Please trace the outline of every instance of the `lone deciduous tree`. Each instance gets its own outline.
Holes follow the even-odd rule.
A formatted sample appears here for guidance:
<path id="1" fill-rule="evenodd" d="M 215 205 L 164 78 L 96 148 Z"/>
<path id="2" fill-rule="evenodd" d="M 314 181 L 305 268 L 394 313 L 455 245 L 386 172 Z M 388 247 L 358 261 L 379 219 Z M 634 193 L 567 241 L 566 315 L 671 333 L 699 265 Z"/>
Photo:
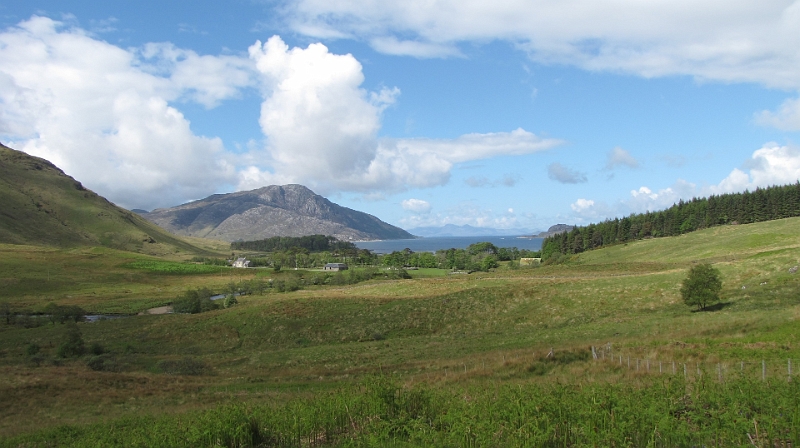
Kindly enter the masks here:
<path id="1" fill-rule="evenodd" d="M 706 308 L 707 306 L 720 300 L 719 294 L 722 286 L 721 276 L 720 271 L 707 263 L 704 263 L 693 266 L 690 270 L 687 277 L 683 282 L 681 288 L 681 294 L 684 302 L 690 306 L 696 306 L 701 310 Z"/>

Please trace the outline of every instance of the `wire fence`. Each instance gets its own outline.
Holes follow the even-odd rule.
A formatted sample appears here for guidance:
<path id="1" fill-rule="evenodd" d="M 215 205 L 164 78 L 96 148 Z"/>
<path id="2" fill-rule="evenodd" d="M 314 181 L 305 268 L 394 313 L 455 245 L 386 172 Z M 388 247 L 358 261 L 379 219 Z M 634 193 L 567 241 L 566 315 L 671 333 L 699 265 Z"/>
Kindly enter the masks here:
<path id="1" fill-rule="evenodd" d="M 602 362 L 640 373 L 663 375 L 682 375 L 688 379 L 698 378 L 703 376 L 712 375 L 720 382 L 732 377 L 742 377 L 759 378 L 764 381 L 776 378 L 785 378 L 790 382 L 797 369 L 797 361 L 790 358 L 781 359 L 741 360 L 715 361 L 695 361 L 683 362 L 679 360 L 668 360 L 649 357 L 641 358 L 627 354 L 615 353 L 609 344 L 602 348 L 591 347 L 592 355 L 595 362 Z"/>
<path id="2" fill-rule="evenodd" d="M 405 368 L 401 375 L 417 381 L 457 380 L 469 376 L 494 376 L 498 374 L 507 374 L 509 370 L 525 369 L 532 374 L 545 374 L 558 365 L 566 365 L 578 361 L 585 361 L 637 375 L 681 375 L 690 382 L 702 377 L 711 378 L 721 382 L 745 377 L 766 380 L 785 379 L 791 382 L 800 367 L 800 361 L 793 358 L 750 360 L 702 361 L 691 360 L 661 359 L 654 357 L 643 357 L 625 353 L 617 353 L 609 343 L 601 348 L 591 347 L 589 351 L 572 349 L 529 352 L 516 350 L 512 352 L 485 357 L 480 360 L 473 360 L 434 365 L 419 365 L 415 368 Z"/>

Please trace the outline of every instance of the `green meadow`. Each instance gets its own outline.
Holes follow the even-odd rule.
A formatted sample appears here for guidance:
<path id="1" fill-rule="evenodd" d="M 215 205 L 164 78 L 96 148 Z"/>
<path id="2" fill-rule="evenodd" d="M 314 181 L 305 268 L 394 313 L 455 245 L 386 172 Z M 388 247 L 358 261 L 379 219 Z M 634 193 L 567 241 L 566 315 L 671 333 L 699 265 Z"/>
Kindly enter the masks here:
<path id="1" fill-rule="evenodd" d="M 292 270 L 236 269 L 192 263 L 175 255 L 156 257 L 107 248 L 55 249 L 16 245 L 0 245 L 0 301 L 17 315 L 17 323 L 0 322 L 0 433 L 6 446 L 787 446 L 800 443 L 800 378 L 788 377 L 792 359 L 800 371 L 800 275 L 789 271 L 800 263 L 800 217 L 755 224 L 716 227 L 679 236 L 631 242 L 563 258 L 559 264 L 517 268 L 504 264 L 491 272 L 451 275 L 435 268 L 409 272 L 412 279 L 371 281 L 341 286 L 307 286 L 295 292 L 242 295 L 233 307 L 196 314 L 136 315 L 150 308 L 166 305 L 188 289 L 204 287 L 222 294 L 229 285 L 254 280 L 287 279 L 312 273 Z M 690 265 L 709 261 L 723 273 L 722 302 L 699 313 L 683 303 L 679 291 Z M 61 358 L 57 352 L 75 326 L 47 321 L 41 314 L 49 303 L 81 307 L 91 314 L 125 314 L 129 317 L 76 324 L 88 354 Z"/>

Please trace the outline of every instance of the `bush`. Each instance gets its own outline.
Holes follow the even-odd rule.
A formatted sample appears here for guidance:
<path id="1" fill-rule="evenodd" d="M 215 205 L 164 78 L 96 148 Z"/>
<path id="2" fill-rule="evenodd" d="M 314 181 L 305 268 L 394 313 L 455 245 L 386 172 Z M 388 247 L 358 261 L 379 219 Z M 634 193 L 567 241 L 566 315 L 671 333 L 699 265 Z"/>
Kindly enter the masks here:
<path id="1" fill-rule="evenodd" d="M 67 331 L 65 337 L 65 341 L 61 344 L 59 346 L 57 350 L 57 354 L 60 358 L 77 357 L 83 355 L 85 350 L 84 343 L 81 333 L 78 327 L 73 323 L 67 327 Z"/>
<path id="2" fill-rule="evenodd" d="M 87 367 L 95 371 L 117 372 L 120 370 L 115 358 L 110 355 L 101 355 L 93 356 L 88 359 L 86 363 Z"/>
<path id="3" fill-rule="evenodd" d="M 228 294 L 224 300 L 224 308 L 229 308 L 233 306 L 238 303 L 237 299 L 236 298 L 233 294 Z"/>
<path id="4" fill-rule="evenodd" d="M 30 343 L 26 348 L 26 355 L 29 356 L 33 356 L 39 353 L 40 349 L 39 345 L 34 343 Z"/>
<path id="5" fill-rule="evenodd" d="M 103 347 L 99 343 L 95 342 L 90 345 L 89 349 L 89 353 L 93 354 L 94 355 L 101 355 L 106 352 L 105 351 Z"/>
<path id="6" fill-rule="evenodd" d="M 720 271 L 707 263 L 703 263 L 695 265 L 691 268 L 686 279 L 682 282 L 681 293 L 684 303 L 690 306 L 696 306 L 701 310 L 706 308 L 707 306 L 720 300 L 719 294 L 722 286 L 721 276 Z"/>
<path id="7" fill-rule="evenodd" d="M 219 309 L 220 305 L 211 300 L 210 297 L 214 294 L 206 288 L 201 288 L 196 290 L 188 290 L 180 297 L 175 300 L 172 305 L 173 312 L 185 314 L 194 314 Z"/>

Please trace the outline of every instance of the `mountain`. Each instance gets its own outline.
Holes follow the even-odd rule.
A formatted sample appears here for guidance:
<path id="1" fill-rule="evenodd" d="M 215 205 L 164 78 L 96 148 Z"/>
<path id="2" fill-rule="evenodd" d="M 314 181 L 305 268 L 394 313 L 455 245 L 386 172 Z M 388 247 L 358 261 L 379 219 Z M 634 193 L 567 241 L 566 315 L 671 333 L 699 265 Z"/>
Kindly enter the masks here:
<path id="1" fill-rule="evenodd" d="M 155 254 L 171 253 L 179 251 L 201 254 L 202 250 L 168 233 L 137 215 L 115 205 L 85 187 L 49 161 L 0 145 L 0 243 L 56 246 L 61 247 L 92 246 L 104 246 L 124 250 Z"/>
<path id="2" fill-rule="evenodd" d="M 460 237 L 483 236 L 510 236 L 530 234 L 532 232 L 528 229 L 500 229 L 480 227 L 475 227 L 468 225 L 458 225 L 448 224 L 441 227 L 419 227 L 408 230 L 412 234 L 424 237 Z"/>
<path id="3" fill-rule="evenodd" d="M 341 240 L 407 239 L 414 236 L 404 230 L 386 223 L 371 215 L 340 206 L 301 185 L 269 186 L 250 191 L 212 195 L 207 198 L 167 209 L 157 209 L 141 215 L 146 219 L 176 234 L 232 241 L 243 240 L 248 241 L 269 238 L 275 236 L 301 236 L 317 234 L 331 235 Z"/>

